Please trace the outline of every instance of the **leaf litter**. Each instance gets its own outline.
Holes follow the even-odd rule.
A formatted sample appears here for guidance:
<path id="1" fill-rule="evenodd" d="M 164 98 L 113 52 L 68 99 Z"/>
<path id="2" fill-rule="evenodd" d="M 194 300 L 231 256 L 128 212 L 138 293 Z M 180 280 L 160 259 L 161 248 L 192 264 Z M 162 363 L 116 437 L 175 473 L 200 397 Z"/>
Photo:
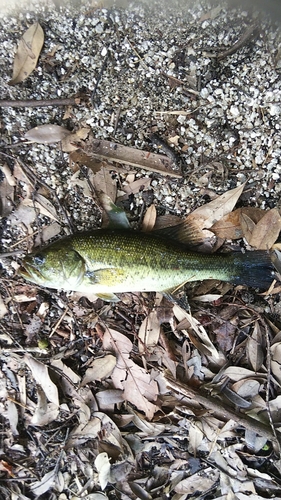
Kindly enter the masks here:
<path id="1" fill-rule="evenodd" d="M 212 281 L 186 286 L 190 310 L 169 302 L 159 294 L 125 294 L 120 303 L 108 305 L 100 300 L 45 290 L 5 277 L 1 281 L 1 347 L 0 406 L 4 428 L 3 452 L 0 464 L 1 480 L 17 478 L 25 485 L 23 490 L 15 480 L 13 498 L 23 498 L 23 492 L 39 497 L 47 493 L 60 498 L 107 498 L 115 494 L 119 498 L 157 498 L 164 495 L 175 499 L 210 494 L 218 498 L 265 498 L 269 493 L 280 494 L 280 396 L 281 339 L 274 290 L 264 295 L 238 287 Z M 214 189 L 211 201 L 196 208 L 184 218 L 166 213 L 160 222 L 161 204 L 150 198 L 156 178 L 138 175 L 138 168 L 181 179 L 183 175 L 162 155 L 95 138 L 82 122 L 72 131 L 63 126 L 47 123 L 30 129 L 23 135 L 37 147 L 57 148 L 66 154 L 71 171 L 70 183 L 73 195 L 80 204 L 92 203 L 98 213 L 95 223 L 106 222 L 104 208 L 114 201 L 127 209 L 131 224 L 135 223 L 145 231 L 191 224 L 200 235 L 201 249 L 215 250 L 231 240 L 243 246 L 268 251 L 274 246 L 281 229 L 280 214 L 277 208 L 265 209 L 238 205 L 245 186 L 244 182 L 218 196 Z M 1 167 L 6 182 L 0 190 L 2 214 L 13 229 L 13 241 L 24 252 L 72 229 L 67 227 L 58 202 L 62 196 L 60 185 L 40 185 L 40 176 L 34 168 L 34 177 L 18 161 L 13 168 Z M 35 68 L 44 42 L 37 22 L 19 45 L 11 85 L 22 82 Z M 130 205 L 142 199 L 141 210 L 131 216 Z M 217 18 L 220 10 L 203 14 L 202 21 Z M 75 213 L 68 209 L 67 216 L 75 222 Z M 180 136 L 174 133 L 169 136 L 178 144 Z M 23 429 L 32 439 L 23 439 Z M 193 388 L 189 396 L 184 388 Z M 206 178 L 203 174 L 200 182 L 204 185 Z"/>

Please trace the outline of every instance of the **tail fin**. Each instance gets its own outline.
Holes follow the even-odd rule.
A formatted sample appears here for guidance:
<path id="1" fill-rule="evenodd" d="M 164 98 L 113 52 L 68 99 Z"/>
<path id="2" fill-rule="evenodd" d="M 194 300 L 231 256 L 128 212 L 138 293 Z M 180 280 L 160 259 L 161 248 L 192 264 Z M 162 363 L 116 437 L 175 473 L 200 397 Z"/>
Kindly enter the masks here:
<path id="1" fill-rule="evenodd" d="M 263 251 L 254 251 L 250 252 L 247 252 L 243 254 L 232 254 L 233 258 L 233 267 L 234 273 L 230 280 L 232 283 L 244 285 L 265 290 L 269 288 L 276 276 L 274 267 L 270 253 Z"/>

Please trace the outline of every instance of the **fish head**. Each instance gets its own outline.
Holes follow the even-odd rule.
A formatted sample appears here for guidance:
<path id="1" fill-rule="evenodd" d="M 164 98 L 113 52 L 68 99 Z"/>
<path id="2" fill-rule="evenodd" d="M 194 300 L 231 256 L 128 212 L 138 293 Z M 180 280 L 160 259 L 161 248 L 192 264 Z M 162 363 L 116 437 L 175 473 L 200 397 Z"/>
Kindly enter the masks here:
<path id="1" fill-rule="evenodd" d="M 22 266 L 19 270 L 19 274 L 27 280 L 38 285 L 51 288 L 69 290 L 75 290 L 83 280 L 85 273 L 85 261 L 75 250 L 60 242 L 60 245 L 54 245 L 38 251 L 26 256 L 23 260 Z"/>

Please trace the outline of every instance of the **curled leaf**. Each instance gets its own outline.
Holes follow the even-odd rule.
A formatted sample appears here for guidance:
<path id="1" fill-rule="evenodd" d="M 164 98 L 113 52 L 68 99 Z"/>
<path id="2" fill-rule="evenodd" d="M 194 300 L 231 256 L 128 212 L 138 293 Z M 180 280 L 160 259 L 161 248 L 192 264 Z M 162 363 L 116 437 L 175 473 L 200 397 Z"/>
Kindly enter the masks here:
<path id="1" fill-rule="evenodd" d="M 38 22 L 31 26 L 24 34 L 19 43 L 16 54 L 14 60 L 13 70 L 13 74 L 12 78 L 9 82 L 9 85 L 15 85 L 25 80 L 32 72 L 35 68 L 44 42 L 44 33 L 42 28 Z"/>

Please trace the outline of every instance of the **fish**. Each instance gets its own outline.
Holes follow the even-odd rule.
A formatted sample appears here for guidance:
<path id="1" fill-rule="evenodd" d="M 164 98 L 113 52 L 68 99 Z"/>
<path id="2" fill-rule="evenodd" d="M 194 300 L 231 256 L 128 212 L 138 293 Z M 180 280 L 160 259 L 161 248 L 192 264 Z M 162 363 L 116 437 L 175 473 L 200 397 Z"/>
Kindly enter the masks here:
<path id="1" fill-rule="evenodd" d="M 140 232 L 129 229 L 110 229 L 106 228 L 83 232 L 64 237 L 44 248 L 39 249 L 24 257 L 19 274 L 28 281 L 47 288 L 94 294 L 107 300 L 114 300 L 115 294 L 126 292 L 172 292 L 190 282 L 211 279 L 229 282 L 238 285 L 244 285 L 267 290 L 274 279 L 274 270 L 270 254 L 265 251 L 255 251 L 206 254 L 190 251 L 185 245 L 151 233 Z"/>

